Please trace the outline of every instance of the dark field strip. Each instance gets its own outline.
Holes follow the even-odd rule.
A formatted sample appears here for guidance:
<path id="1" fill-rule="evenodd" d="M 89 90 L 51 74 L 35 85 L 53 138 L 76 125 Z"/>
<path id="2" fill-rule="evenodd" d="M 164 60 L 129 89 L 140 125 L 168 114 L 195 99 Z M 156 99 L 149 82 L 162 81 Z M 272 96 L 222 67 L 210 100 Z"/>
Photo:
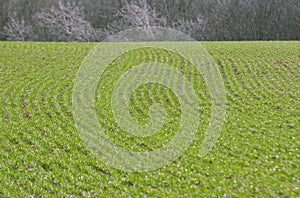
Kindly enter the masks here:
<path id="1" fill-rule="evenodd" d="M 226 90 L 227 112 L 225 124 L 220 138 L 212 151 L 207 156 L 200 158 L 198 154 L 210 119 L 210 95 L 206 84 L 202 77 L 188 60 L 163 49 L 145 48 L 131 51 L 115 60 L 102 76 L 96 92 L 96 105 L 99 122 L 106 130 L 107 136 L 115 143 L 129 150 L 144 152 L 159 148 L 170 141 L 178 129 L 181 111 L 177 97 L 170 89 L 158 84 L 150 83 L 138 88 L 131 97 L 129 107 L 132 117 L 142 124 L 149 122 L 149 109 L 153 103 L 164 103 L 169 116 L 162 132 L 146 138 L 131 137 L 117 125 L 112 114 L 110 103 L 114 83 L 127 71 L 135 65 L 154 62 L 169 65 L 178 70 L 191 82 L 200 101 L 199 112 L 200 125 L 195 139 L 184 155 L 168 166 L 155 171 L 143 173 L 128 173 L 108 167 L 93 154 L 82 142 L 76 128 L 72 110 L 72 91 L 78 70 L 85 57 L 96 44 L 54 43 L 13 43 L 1 42 L 0 48 L 0 196 L 17 197 L 40 196 L 69 197 L 130 196 L 179 197 L 220 196 L 247 197 L 300 197 L 300 191 L 300 42 L 236 42 L 206 43 L 202 44 L 212 56 L 223 78 Z M 133 85 L 129 83 L 121 86 L 125 89 Z M 148 66 L 141 74 L 151 70 Z"/>

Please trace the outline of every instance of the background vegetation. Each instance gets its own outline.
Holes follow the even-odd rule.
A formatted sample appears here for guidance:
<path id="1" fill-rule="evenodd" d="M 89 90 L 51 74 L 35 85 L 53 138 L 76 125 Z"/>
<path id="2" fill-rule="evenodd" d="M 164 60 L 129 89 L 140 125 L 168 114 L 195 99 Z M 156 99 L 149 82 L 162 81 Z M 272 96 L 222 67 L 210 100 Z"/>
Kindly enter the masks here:
<path id="1" fill-rule="evenodd" d="M 151 25 L 170 27 L 177 29 L 191 35 L 198 40 L 300 40 L 300 0 L 86 0 L 82 1 L 78 0 L 56 0 L 52 1 L 46 0 L 0 0 L 1 9 L 0 12 L 0 39 L 5 40 L 50 41 L 100 41 L 108 35 L 126 29 L 134 27 L 145 27 Z"/>

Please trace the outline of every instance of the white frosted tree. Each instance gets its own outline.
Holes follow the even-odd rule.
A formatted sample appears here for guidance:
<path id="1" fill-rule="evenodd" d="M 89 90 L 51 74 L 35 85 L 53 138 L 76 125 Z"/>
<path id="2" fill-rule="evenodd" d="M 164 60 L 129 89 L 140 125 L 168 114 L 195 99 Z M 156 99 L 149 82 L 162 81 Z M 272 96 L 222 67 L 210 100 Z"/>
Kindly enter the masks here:
<path id="1" fill-rule="evenodd" d="M 121 9 L 118 10 L 117 15 L 118 19 L 113 25 L 115 29 L 120 30 L 124 29 L 140 27 L 144 28 L 148 28 L 151 26 L 165 26 L 166 24 L 166 19 L 158 13 L 145 1 L 147 0 L 139 0 L 135 2 L 130 2 L 130 3 L 126 1 Z"/>
<path id="2" fill-rule="evenodd" d="M 79 4 L 71 3 L 69 2 L 65 3 L 61 0 L 59 0 L 57 7 L 53 7 L 44 9 L 36 14 L 35 17 L 37 24 L 46 31 L 42 34 L 48 34 L 48 36 L 51 40 L 60 41 L 77 41 L 81 42 L 90 41 L 100 40 L 101 34 L 102 34 L 100 30 L 96 30 L 92 27 L 90 23 L 84 19 L 83 8 Z"/>
<path id="3" fill-rule="evenodd" d="M 18 19 L 16 12 L 12 12 L 14 13 L 9 13 L 9 16 L 7 24 L 4 26 L 2 34 L 6 37 L 7 40 L 12 41 L 19 41 L 34 40 L 34 34 L 32 28 L 32 26 L 26 23 L 23 17 L 20 19 Z"/>

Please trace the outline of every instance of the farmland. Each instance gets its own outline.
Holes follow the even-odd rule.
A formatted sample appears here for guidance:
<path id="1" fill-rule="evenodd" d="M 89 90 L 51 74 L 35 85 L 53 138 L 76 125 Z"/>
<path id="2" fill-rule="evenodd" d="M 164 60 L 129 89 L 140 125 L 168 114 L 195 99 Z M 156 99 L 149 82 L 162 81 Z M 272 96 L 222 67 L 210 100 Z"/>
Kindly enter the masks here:
<path id="1" fill-rule="evenodd" d="M 141 138 L 129 137 L 125 131 L 119 129 L 111 112 L 110 102 L 112 95 L 113 84 L 133 65 L 144 62 L 159 60 L 167 64 L 172 59 L 175 68 L 181 71 L 192 83 L 201 102 L 200 124 L 195 139 L 182 156 L 163 168 L 143 173 L 127 172 L 109 167 L 87 148 L 79 135 L 73 115 L 72 94 L 77 73 L 84 59 L 96 43 L 36 43 L 0 42 L 0 49 L 0 172 L 0 196 L 73 196 L 77 197 L 86 196 L 96 197 L 103 196 L 136 196 L 175 197 L 179 195 L 184 197 L 195 196 L 229 196 L 238 197 L 245 196 L 300 197 L 300 42 L 222 42 L 202 43 L 214 60 L 223 79 L 226 92 L 226 118 L 220 137 L 212 150 L 204 157 L 198 155 L 204 136 L 204 130 L 209 125 L 210 111 L 210 96 L 207 86 L 195 69 L 188 63 L 164 50 L 150 49 L 133 50 L 115 60 L 102 76 L 101 85 L 97 87 L 95 105 L 99 122 L 106 130 L 107 136 L 116 144 L 126 149 L 143 152 L 159 148 L 168 142 L 175 134 L 179 126 L 180 106 L 178 100 L 171 90 L 159 84 L 146 84 L 138 88 L 131 97 L 129 107 L 137 122 L 145 123 L 149 121 L 149 107 L 155 103 L 166 104 L 166 113 L 172 117 L 167 119 L 164 130 L 151 137 Z"/>

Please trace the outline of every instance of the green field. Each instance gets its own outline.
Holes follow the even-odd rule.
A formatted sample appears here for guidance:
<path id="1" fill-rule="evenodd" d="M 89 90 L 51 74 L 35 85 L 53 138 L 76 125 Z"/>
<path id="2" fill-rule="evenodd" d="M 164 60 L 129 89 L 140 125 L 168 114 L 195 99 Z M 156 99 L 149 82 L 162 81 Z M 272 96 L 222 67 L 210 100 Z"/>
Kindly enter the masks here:
<path id="1" fill-rule="evenodd" d="M 113 85 L 124 72 L 134 65 L 151 61 L 157 61 L 168 64 L 171 60 L 174 67 L 183 73 L 192 83 L 201 102 L 201 123 L 194 141 L 182 156 L 169 165 L 157 170 L 141 173 L 129 173 L 109 167 L 88 149 L 79 136 L 73 116 L 72 101 L 72 93 L 77 73 L 85 57 L 96 44 L 68 43 L 0 43 L 0 197 L 98 197 L 102 196 L 119 197 L 138 197 L 142 196 L 157 197 L 283 197 L 300 197 L 300 42 L 222 42 L 202 43 L 213 58 L 223 78 L 226 91 L 226 119 L 220 138 L 209 154 L 203 157 L 198 155 L 210 117 L 210 96 L 205 83 L 193 66 L 178 56 L 171 54 L 167 51 L 148 48 L 131 51 L 115 60 L 103 75 L 101 86 L 98 86 L 95 105 L 99 122 L 106 130 L 106 134 L 115 143 L 126 149 L 143 152 L 159 148 L 170 140 L 176 132 L 181 111 L 177 99 L 171 90 L 158 84 L 147 84 L 138 88 L 131 98 L 130 111 L 140 124 L 149 122 L 149 108 L 154 103 L 166 104 L 166 110 L 169 116 L 162 132 L 151 137 L 143 138 L 129 137 L 125 131 L 119 129 L 111 113 L 110 101 Z"/>

